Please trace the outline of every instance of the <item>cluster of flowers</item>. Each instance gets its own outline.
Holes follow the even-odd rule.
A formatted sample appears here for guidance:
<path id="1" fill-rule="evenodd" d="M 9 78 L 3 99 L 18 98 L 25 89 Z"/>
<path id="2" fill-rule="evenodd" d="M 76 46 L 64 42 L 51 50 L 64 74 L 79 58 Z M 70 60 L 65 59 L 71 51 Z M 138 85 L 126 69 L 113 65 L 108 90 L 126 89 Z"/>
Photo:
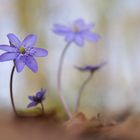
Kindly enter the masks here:
<path id="1" fill-rule="evenodd" d="M 32 72 L 36 73 L 38 70 L 38 66 L 35 57 L 44 57 L 48 55 L 48 51 L 42 48 L 39 48 L 35 47 L 35 45 L 37 38 L 36 36 L 32 34 L 27 36 L 23 41 L 20 41 L 14 34 L 10 33 L 7 36 L 9 40 L 9 45 L 0 45 L 0 49 L 7 52 L 0 55 L 0 62 L 12 60 L 14 64 L 11 74 L 10 83 L 10 95 L 13 109 L 15 114 L 18 115 L 15 106 L 13 96 L 13 75 L 16 68 L 17 72 L 21 72 L 24 68 L 26 65 Z M 73 116 L 72 115 L 66 102 L 63 96 L 62 97 L 61 84 L 61 79 L 63 63 L 66 52 L 70 45 L 73 43 L 80 47 L 84 46 L 85 41 L 97 42 L 100 38 L 100 36 L 99 35 L 92 32 L 92 28 L 95 26 L 92 24 L 86 24 L 84 20 L 82 19 L 78 19 L 74 21 L 72 25 L 68 26 L 63 25 L 59 24 L 55 24 L 53 30 L 54 33 L 65 37 L 65 42 L 67 43 L 65 47 L 62 52 L 62 54 L 60 58 L 57 79 L 58 94 L 66 112 L 69 117 Z M 92 77 L 93 73 L 101 68 L 105 63 L 106 62 L 103 62 L 97 65 L 89 65 L 82 67 L 76 66 L 74 67 L 82 72 L 89 72 L 90 74 L 88 78 L 84 81 L 79 90 L 77 102 L 75 109 L 77 112 L 80 104 L 80 101 L 83 90 L 86 85 L 90 80 Z M 32 101 L 27 105 L 28 108 L 33 107 L 39 104 L 41 105 L 42 109 L 42 113 L 45 113 L 43 104 L 42 102 L 44 101 L 45 97 L 46 90 L 42 89 L 41 90 L 37 92 L 34 96 L 31 96 L 27 97 Z"/>

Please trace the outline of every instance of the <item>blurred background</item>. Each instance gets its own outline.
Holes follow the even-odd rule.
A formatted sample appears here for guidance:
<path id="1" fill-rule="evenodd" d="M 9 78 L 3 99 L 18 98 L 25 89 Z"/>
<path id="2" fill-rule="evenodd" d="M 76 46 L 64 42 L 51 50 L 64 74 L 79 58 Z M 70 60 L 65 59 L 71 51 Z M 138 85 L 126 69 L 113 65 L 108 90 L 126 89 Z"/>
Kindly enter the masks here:
<path id="1" fill-rule="evenodd" d="M 56 35 L 52 32 L 53 24 L 60 23 L 68 25 L 78 18 L 82 18 L 86 21 L 95 23 L 94 32 L 99 33 L 102 38 L 98 43 L 86 43 L 84 47 L 80 48 L 73 44 L 68 51 L 67 54 L 64 65 L 62 81 L 63 91 L 64 96 L 73 111 L 79 87 L 89 74 L 85 73 L 81 73 L 74 68 L 75 65 L 82 66 L 89 64 L 95 65 L 103 61 L 108 61 L 107 65 L 95 74 L 92 80 L 84 91 L 81 102 L 80 110 L 90 116 L 98 112 L 109 111 L 113 113 L 131 109 L 132 112 L 140 112 L 140 78 L 139 74 L 140 70 L 140 12 L 140 0 L 61 0 L 0 0 L 0 44 L 8 44 L 8 40 L 6 36 L 9 33 L 14 33 L 22 40 L 27 35 L 31 33 L 38 36 L 37 46 L 45 48 L 49 51 L 49 55 L 45 58 L 38 59 L 39 68 L 39 72 L 36 74 L 33 73 L 26 67 L 22 73 L 15 72 L 14 83 L 14 95 L 16 106 L 19 110 L 26 110 L 26 107 L 29 102 L 28 95 L 34 95 L 41 88 L 46 88 L 47 92 L 45 104 L 45 108 L 49 110 L 53 108 L 58 109 L 59 112 L 63 112 L 63 109 L 57 95 L 57 86 L 56 88 L 58 62 L 62 50 L 66 44 L 63 38 Z M 7 110 L 11 109 L 11 105 L 9 93 L 9 79 L 13 63 L 10 61 L 1 63 L 0 64 L 0 110 Z"/>

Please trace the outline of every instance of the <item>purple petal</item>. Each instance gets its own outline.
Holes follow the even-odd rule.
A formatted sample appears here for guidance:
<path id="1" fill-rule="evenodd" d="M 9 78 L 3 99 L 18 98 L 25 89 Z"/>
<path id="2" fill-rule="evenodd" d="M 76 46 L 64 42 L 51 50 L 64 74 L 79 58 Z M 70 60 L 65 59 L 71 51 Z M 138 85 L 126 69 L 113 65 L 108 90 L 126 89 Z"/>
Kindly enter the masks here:
<path id="1" fill-rule="evenodd" d="M 20 56 L 16 58 L 15 63 L 17 71 L 17 72 L 21 72 L 23 69 L 25 65 L 25 60 L 24 56 Z"/>
<path id="2" fill-rule="evenodd" d="M 93 42 L 97 42 L 100 38 L 100 35 L 90 32 L 86 32 L 88 33 L 84 33 L 84 37 L 88 40 Z"/>
<path id="3" fill-rule="evenodd" d="M 91 31 L 89 30 L 93 30 L 92 29 L 95 25 L 96 24 L 91 24 L 93 23 L 89 24 L 86 26 L 86 30 Z"/>
<path id="4" fill-rule="evenodd" d="M 92 66 L 88 65 L 85 67 L 85 71 L 93 71 L 93 72 L 99 69 L 101 67 L 98 65 Z"/>
<path id="5" fill-rule="evenodd" d="M 82 47 L 84 44 L 84 39 L 82 35 L 76 35 L 75 38 L 75 40 L 74 40 L 77 45 Z"/>
<path id="6" fill-rule="evenodd" d="M 42 48 L 33 48 L 31 54 L 32 52 L 34 56 L 39 57 L 44 57 L 48 55 L 48 51 Z"/>
<path id="7" fill-rule="evenodd" d="M 17 52 L 17 48 L 11 46 L 5 45 L 0 45 L 0 49 L 5 51 L 12 52 Z"/>
<path id="8" fill-rule="evenodd" d="M 53 32 L 60 35 L 65 35 L 69 33 L 70 31 L 71 33 L 71 29 L 68 27 L 58 24 L 54 24 L 54 27 Z"/>
<path id="9" fill-rule="evenodd" d="M 82 29 L 86 26 L 84 20 L 82 19 L 78 19 L 74 21 L 74 25 L 78 27 L 80 29 Z"/>
<path id="10" fill-rule="evenodd" d="M 70 33 L 66 35 L 65 40 L 67 42 L 72 42 L 74 40 L 75 34 L 74 33 Z"/>
<path id="11" fill-rule="evenodd" d="M 36 73 L 38 70 L 38 66 L 36 61 L 32 56 L 28 55 L 26 58 L 25 62 L 28 67 L 34 72 Z"/>
<path id="12" fill-rule="evenodd" d="M 9 40 L 10 43 L 14 46 L 19 48 L 21 44 L 21 41 L 18 39 L 19 38 L 14 35 L 15 34 L 9 33 L 7 36 Z"/>
<path id="13" fill-rule="evenodd" d="M 18 56 L 18 53 L 10 52 L 6 52 L 8 53 L 5 53 L 1 55 L 0 56 L 0 62 L 6 61 L 13 60 Z"/>
<path id="14" fill-rule="evenodd" d="M 28 98 L 32 101 L 34 101 L 34 97 L 32 96 L 28 96 Z"/>
<path id="15" fill-rule="evenodd" d="M 31 34 L 29 35 L 23 40 L 22 45 L 24 45 L 25 48 L 30 48 L 34 47 L 35 43 L 36 43 L 37 37 L 35 35 Z"/>
<path id="16" fill-rule="evenodd" d="M 78 19 L 74 22 L 74 26 L 76 26 L 79 30 L 80 31 L 89 31 L 96 25 L 89 23 L 91 24 L 86 24 L 84 20 L 82 19 Z"/>
<path id="17" fill-rule="evenodd" d="M 36 93 L 36 97 L 40 99 L 42 99 L 45 93 L 40 91 Z"/>
<path id="18" fill-rule="evenodd" d="M 27 108 L 33 107 L 37 105 L 39 103 L 35 102 L 32 102 L 28 104 Z"/>
<path id="19" fill-rule="evenodd" d="M 46 90 L 41 89 L 40 91 L 36 93 L 36 97 L 42 100 L 46 99 L 45 98 L 44 96 L 46 92 Z"/>
<path id="20" fill-rule="evenodd" d="M 75 68 L 81 71 L 86 71 L 88 69 L 85 67 L 81 67 L 75 66 Z"/>
<path id="21" fill-rule="evenodd" d="M 87 72 L 85 71 L 94 72 L 98 70 L 102 67 L 108 63 L 105 61 L 101 63 L 96 65 L 87 65 L 83 67 L 81 67 L 75 66 L 75 68 L 81 71 L 84 71 Z"/>

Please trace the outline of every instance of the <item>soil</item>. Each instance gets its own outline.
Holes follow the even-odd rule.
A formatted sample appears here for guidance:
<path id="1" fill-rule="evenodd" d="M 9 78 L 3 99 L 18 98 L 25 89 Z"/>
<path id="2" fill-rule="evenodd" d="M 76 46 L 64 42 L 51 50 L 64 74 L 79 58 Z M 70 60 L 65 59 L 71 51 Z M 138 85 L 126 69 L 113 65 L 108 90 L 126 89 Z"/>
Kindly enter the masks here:
<path id="1" fill-rule="evenodd" d="M 128 116 L 125 120 L 121 121 L 113 120 L 107 121 L 109 122 L 102 121 L 100 117 L 94 117 L 90 119 L 87 119 L 83 113 L 79 113 L 75 115 L 69 120 L 61 120 L 55 117 L 54 114 L 44 116 L 30 117 L 16 117 L 11 113 L 5 112 L 1 112 L 0 121 L 0 140 L 53 140 L 140 140 L 140 116 L 138 115 L 134 115 Z"/>

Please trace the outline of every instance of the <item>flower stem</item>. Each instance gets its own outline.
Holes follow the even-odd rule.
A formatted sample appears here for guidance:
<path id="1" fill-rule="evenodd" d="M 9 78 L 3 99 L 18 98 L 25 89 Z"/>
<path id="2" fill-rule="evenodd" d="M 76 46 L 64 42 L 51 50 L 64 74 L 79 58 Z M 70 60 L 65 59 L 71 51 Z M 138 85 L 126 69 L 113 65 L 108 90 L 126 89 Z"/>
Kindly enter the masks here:
<path id="1" fill-rule="evenodd" d="M 42 111 L 42 115 L 46 114 L 45 113 L 44 106 L 42 102 L 40 103 L 41 105 Z"/>
<path id="2" fill-rule="evenodd" d="M 15 69 L 15 65 L 14 65 L 11 72 L 10 81 L 10 96 L 13 110 L 15 115 L 17 116 L 17 112 L 15 107 L 13 95 L 13 78 Z"/>
<path id="3" fill-rule="evenodd" d="M 61 84 L 62 70 L 64 59 L 66 52 L 69 47 L 71 43 L 68 43 L 63 50 L 60 58 L 58 70 L 57 77 L 57 82 L 58 94 L 60 99 L 62 103 L 66 113 L 67 113 L 68 117 L 71 118 L 72 116 L 72 115 L 66 102 L 65 101 L 65 100 L 62 94 L 61 88 Z"/>
<path id="4" fill-rule="evenodd" d="M 75 112 L 77 112 L 80 105 L 80 103 L 83 91 L 85 87 L 91 79 L 93 74 L 93 73 L 90 72 L 89 76 L 87 78 L 82 84 L 79 90 L 77 99 L 76 103 Z"/>

